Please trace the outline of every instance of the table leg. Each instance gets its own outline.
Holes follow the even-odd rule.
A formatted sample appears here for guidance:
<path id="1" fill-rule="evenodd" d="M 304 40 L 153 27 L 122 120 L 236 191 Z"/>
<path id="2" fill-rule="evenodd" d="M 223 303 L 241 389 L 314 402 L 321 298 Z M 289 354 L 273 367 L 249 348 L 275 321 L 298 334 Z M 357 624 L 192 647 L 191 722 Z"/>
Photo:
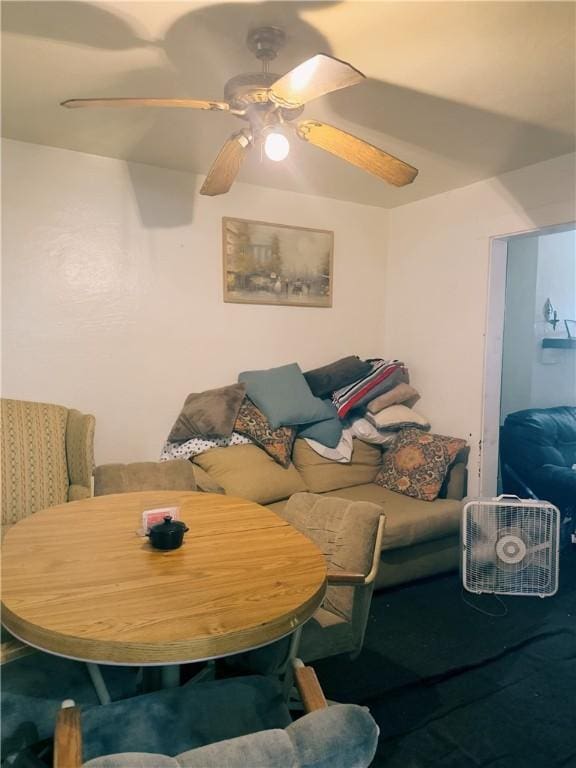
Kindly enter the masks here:
<path id="1" fill-rule="evenodd" d="M 293 675 L 292 662 L 298 653 L 302 631 L 302 626 L 299 626 L 292 635 L 287 659 L 284 663 L 284 669 L 283 690 L 285 701 L 289 700 L 293 682 Z"/>
<path id="2" fill-rule="evenodd" d="M 111 698 L 104 680 L 100 668 L 96 663 L 85 662 L 93 685 L 96 691 L 99 700 L 102 705 L 108 704 L 111 702 Z"/>
<path id="3" fill-rule="evenodd" d="M 180 665 L 171 665 L 161 667 L 161 684 L 162 688 L 172 688 L 180 686 Z"/>
<path id="4" fill-rule="evenodd" d="M 180 665 L 176 664 L 165 666 L 147 666 L 142 668 L 142 689 L 143 693 L 148 693 L 162 689 L 178 687 L 180 684 Z"/>

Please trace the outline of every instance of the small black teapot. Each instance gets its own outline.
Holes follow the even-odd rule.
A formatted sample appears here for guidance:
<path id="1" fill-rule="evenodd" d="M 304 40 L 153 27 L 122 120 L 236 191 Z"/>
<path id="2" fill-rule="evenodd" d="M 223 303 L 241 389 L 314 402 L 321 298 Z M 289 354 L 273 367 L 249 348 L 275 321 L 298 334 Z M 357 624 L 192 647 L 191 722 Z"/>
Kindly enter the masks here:
<path id="1" fill-rule="evenodd" d="M 150 542 L 153 547 L 163 550 L 170 550 L 179 548 L 183 542 L 184 533 L 190 529 L 182 522 L 172 520 L 171 516 L 165 516 L 163 522 L 157 524 L 152 527 L 147 535 L 150 537 Z"/>

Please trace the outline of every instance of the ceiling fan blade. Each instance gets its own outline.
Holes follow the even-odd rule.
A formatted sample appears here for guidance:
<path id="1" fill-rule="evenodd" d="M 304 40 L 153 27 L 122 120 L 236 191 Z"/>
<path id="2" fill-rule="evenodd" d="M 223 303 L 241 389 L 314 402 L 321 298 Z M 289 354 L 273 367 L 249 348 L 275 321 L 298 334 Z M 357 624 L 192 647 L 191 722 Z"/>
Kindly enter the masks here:
<path id="1" fill-rule="evenodd" d="M 285 108 L 295 108 L 323 95 L 361 82 L 366 77 L 351 65 L 338 59 L 325 54 L 317 54 L 299 65 L 278 79 L 270 88 L 270 97 L 273 102 Z"/>
<path id="2" fill-rule="evenodd" d="M 94 107 L 163 107 L 197 109 L 206 110 L 217 110 L 228 111 L 230 108 L 228 103 L 219 101 L 213 101 L 182 98 L 101 98 L 71 99 L 61 102 L 61 106 L 69 108 Z"/>
<path id="3" fill-rule="evenodd" d="M 200 194 L 212 196 L 223 194 L 228 192 L 239 172 L 247 150 L 251 142 L 250 136 L 241 131 L 232 136 L 226 141 L 209 171 L 200 191 Z"/>
<path id="4" fill-rule="evenodd" d="M 403 186 L 412 182 L 418 173 L 417 169 L 380 149 L 356 137 L 330 125 L 314 120 L 305 120 L 297 122 L 296 131 L 300 138 L 333 154 L 362 169 L 375 175 L 396 186 Z"/>

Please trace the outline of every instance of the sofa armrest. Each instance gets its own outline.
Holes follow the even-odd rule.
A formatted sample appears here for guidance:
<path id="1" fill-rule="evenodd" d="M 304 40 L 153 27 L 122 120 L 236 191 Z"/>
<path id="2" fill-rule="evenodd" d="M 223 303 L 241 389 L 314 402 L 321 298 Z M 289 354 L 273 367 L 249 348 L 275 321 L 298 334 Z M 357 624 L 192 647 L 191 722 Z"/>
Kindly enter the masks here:
<path id="1" fill-rule="evenodd" d="M 68 474 L 70 486 L 75 489 L 70 500 L 81 498 L 79 486 L 87 490 L 90 497 L 92 489 L 91 481 L 94 465 L 94 444 L 95 416 L 83 414 L 75 409 L 69 409 L 67 417 L 65 443 L 66 441 L 66 454 Z"/>
<path id="2" fill-rule="evenodd" d="M 568 467 L 546 464 L 533 471 L 533 488 L 539 498 L 545 500 L 549 501 L 562 510 L 565 508 L 576 506 L 576 471 Z"/>
<path id="3" fill-rule="evenodd" d="M 465 461 L 458 461 L 452 465 L 449 471 L 440 493 L 440 497 L 450 499 L 459 500 L 463 499 L 467 491 L 467 467 Z"/>

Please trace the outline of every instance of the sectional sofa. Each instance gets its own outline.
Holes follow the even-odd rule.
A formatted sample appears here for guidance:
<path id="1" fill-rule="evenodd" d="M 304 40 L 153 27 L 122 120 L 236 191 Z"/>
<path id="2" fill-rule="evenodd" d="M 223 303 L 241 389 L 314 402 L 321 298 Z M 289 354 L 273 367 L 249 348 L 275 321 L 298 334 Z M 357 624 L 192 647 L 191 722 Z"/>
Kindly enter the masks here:
<path id="1" fill-rule="evenodd" d="M 292 455 L 292 462 L 288 468 L 283 468 L 256 445 L 237 445 L 215 448 L 193 458 L 198 486 L 201 490 L 217 491 L 250 499 L 266 506 L 281 515 L 288 499 L 294 492 L 307 491 L 341 498 L 374 502 L 381 505 L 386 516 L 381 561 L 375 589 L 382 589 L 458 568 L 459 558 L 459 532 L 462 503 L 466 490 L 466 451 L 459 454 L 451 467 L 438 498 L 433 501 L 425 501 L 386 489 L 374 482 L 382 463 L 382 449 L 355 438 L 351 463 L 341 464 L 321 457 L 302 439 L 295 439 Z"/>

